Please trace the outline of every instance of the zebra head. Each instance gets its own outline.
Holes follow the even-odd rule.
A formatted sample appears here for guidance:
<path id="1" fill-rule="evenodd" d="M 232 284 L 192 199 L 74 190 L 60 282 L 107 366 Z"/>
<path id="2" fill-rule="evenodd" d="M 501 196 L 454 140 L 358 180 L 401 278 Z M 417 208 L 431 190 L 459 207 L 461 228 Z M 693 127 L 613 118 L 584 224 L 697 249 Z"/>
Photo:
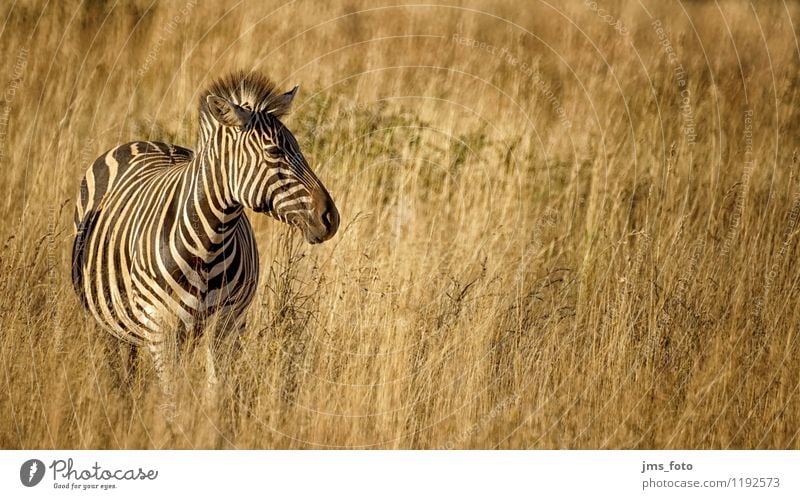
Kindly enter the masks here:
<path id="1" fill-rule="evenodd" d="M 283 222 L 298 227 L 310 244 L 321 243 L 331 238 L 337 231 L 339 224 L 339 213 L 329 193 L 307 163 L 294 136 L 279 118 L 288 112 L 298 88 L 282 94 L 277 93 L 273 84 L 263 76 L 251 73 L 237 73 L 217 82 L 201 100 L 201 142 L 213 141 L 219 150 L 219 164 L 225 165 L 227 178 L 227 190 L 232 201 L 260 213 L 266 213 Z"/>

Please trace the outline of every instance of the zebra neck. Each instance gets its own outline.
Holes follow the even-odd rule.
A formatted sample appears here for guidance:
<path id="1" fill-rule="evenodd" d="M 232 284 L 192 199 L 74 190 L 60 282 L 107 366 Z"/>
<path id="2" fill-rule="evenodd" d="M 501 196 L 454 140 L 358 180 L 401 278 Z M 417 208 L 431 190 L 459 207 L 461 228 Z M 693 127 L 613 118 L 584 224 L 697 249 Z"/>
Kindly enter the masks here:
<path id="1" fill-rule="evenodd" d="M 235 197 L 231 187 L 231 176 L 225 160 L 212 150 L 205 149 L 199 152 L 192 164 L 192 175 L 196 183 L 194 190 L 209 203 L 211 208 L 219 218 L 223 220 L 233 214 L 238 215 L 242 211 L 242 206 Z"/>
<path id="2" fill-rule="evenodd" d="M 199 126 L 196 151 L 200 152 L 204 152 L 208 144 L 212 143 L 212 138 L 215 134 L 218 128 L 213 119 L 208 114 L 201 111 L 200 121 Z"/>
<path id="3" fill-rule="evenodd" d="M 182 213 L 191 233 L 187 239 L 191 238 L 190 244 L 195 247 L 195 251 L 198 256 L 206 255 L 210 258 L 230 239 L 239 222 L 243 212 L 242 206 L 230 200 L 227 191 L 226 185 L 217 168 L 210 167 L 205 161 L 194 161 L 187 170 L 184 186 Z"/>

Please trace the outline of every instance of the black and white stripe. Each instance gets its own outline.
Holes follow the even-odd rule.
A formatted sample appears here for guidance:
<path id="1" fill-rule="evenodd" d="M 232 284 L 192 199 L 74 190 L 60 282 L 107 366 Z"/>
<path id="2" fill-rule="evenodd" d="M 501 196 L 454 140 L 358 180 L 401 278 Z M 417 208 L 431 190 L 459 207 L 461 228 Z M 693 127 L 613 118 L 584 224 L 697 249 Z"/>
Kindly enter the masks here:
<path id="1" fill-rule="evenodd" d="M 270 81 L 257 74 L 237 73 L 216 82 L 201 96 L 199 141 L 196 153 L 182 147 L 156 142 L 133 142 L 116 147 L 97 158 L 82 180 L 75 215 L 76 235 L 73 250 L 73 283 L 80 300 L 104 328 L 120 339 L 149 349 L 165 391 L 171 388 L 171 361 L 164 346 L 184 334 L 200 334 L 209 318 L 218 313 L 221 322 L 238 325 L 255 292 L 259 273 L 258 251 L 244 207 L 267 214 L 301 229 L 309 243 L 324 242 L 338 230 L 339 214 L 329 194 L 307 164 L 292 133 L 279 121 L 289 108 L 297 89 L 279 95 Z"/>

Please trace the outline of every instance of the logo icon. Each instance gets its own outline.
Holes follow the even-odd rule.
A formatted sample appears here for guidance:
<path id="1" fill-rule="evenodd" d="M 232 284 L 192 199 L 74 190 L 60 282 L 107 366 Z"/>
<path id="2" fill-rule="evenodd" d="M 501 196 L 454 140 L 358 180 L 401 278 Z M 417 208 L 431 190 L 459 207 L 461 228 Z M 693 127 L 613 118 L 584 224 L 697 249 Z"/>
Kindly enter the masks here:
<path id="1" fill-rule="evenodd" d="M 33 487 L 39 484 L 43 478 L 45 473 L 45 467 L 43 462 L 37 459 L 31 459 L 24 462 L 20 469 L 20 479 L 23 485 L 27 487 Z"/>

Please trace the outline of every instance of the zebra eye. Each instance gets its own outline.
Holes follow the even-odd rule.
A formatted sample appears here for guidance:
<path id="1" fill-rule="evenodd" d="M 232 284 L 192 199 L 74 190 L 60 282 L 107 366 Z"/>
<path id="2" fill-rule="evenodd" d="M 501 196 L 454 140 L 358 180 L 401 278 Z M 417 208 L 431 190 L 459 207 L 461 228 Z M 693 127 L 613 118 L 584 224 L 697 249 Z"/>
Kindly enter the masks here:
<path id="1" fill-rule="evenodd" d="M 272 157 L 274 157 L 279 156 L 281 151 L 279 147 L 277 145 L 271 144 L 266 146 L 265 150 L 266 154 Z"/>

